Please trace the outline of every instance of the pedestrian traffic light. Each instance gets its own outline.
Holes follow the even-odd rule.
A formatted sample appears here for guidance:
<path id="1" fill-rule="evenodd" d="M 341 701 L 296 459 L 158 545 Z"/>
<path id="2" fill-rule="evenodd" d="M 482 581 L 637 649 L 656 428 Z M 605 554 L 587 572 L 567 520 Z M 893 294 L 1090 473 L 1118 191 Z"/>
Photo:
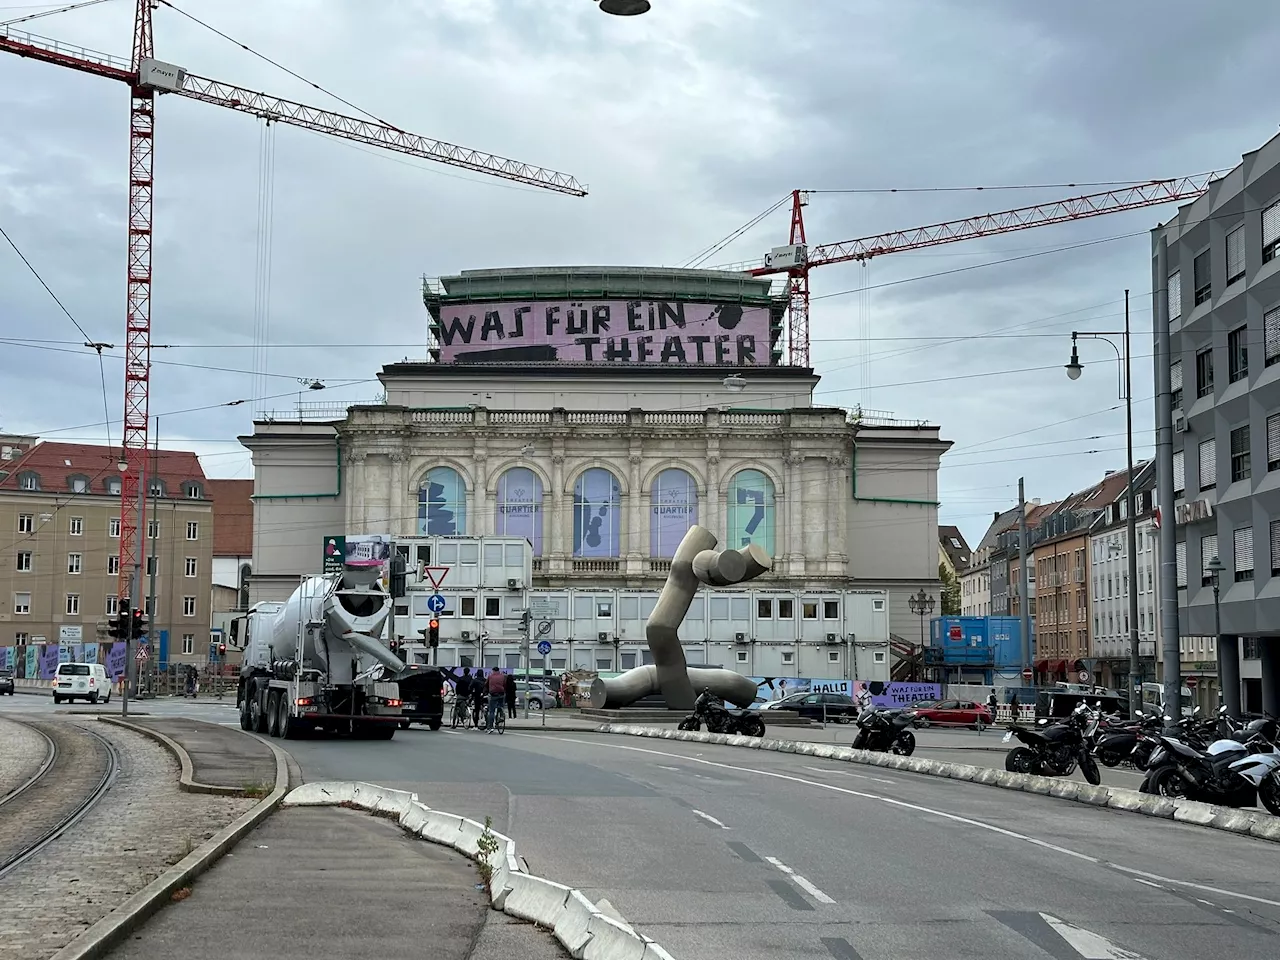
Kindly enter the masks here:
<path id="1" fill-rule="evenodd" d="M 437 648 L 439 644 L 439 621 L 433 618 L 429 621 L 428 630 L 428 643 L 430 647 Z"/>

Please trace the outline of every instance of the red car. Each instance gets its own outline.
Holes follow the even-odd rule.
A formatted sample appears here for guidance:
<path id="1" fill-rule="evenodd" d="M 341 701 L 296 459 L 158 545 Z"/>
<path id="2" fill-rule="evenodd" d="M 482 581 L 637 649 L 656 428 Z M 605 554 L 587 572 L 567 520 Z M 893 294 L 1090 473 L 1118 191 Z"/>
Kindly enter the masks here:
<path id="1" fill-rule="evenodd" d="M 913 709 L 917 726 L 924 727 L 933 724 L 963 726 L 988 726 L 992 724 L 993 718 L 987 705 L 972 701 L 952 700 L 928 701 L 917 704 Z"/>

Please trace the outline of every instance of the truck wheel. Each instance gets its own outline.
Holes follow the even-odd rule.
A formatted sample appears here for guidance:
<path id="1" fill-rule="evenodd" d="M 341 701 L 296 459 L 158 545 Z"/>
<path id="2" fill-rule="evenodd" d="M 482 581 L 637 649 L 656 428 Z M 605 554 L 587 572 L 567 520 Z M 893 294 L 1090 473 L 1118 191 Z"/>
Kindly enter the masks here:
<path id="1" fill-rule="evenodd" d="M 292 739 L 296 738 L 300 725 L 290 715 L 290 704 L 288 698 L 282 695 L 278 699 L 278 712 L 277 729 L 281 739 Z"/>
<path id="2" fill-rule="evenodd" d="M 273 690 L 268 691 L 266 714 L 267 732 L 268 736 L 275 738 L 280 736 L 278 711 L 280 699 L 279 691 Z"/>
<path id="3" fill-rule="evenodd" d="M 240 727 L 243 731 L 249 731 L 253 729 L 253 719 L 251 709 L 250 699 L 246 694 L 240 703 L 239 717 Z"/>
<path id="4" fill-rule="evenodd" d="M 428 723 L 430 730 L 437 731 L 441 728 L 442 724 L 442 720 L 438 718 L 434 718 L 436 719 L 431 719 Z"/>
<path id="5" fill-rule="evenodd" d="M 411 721 L 406 719 L 399 720 L 399 728 L 403 730 L 409 729 Z"/>

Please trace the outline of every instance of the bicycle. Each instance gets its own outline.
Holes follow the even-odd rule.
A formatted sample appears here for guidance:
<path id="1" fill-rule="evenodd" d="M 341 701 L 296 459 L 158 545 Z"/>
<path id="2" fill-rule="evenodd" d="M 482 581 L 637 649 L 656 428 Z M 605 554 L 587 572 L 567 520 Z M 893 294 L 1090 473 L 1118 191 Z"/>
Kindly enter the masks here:
<path id="1" fill-rule="evenodd" d="M 472 717 L 469 698 L 459 698 L 455 697 L 453 705 L 451 720 L 451 728 L 456 729 L 460 726 L 465 730 L 472 724 Z"/>
<path id="2" fill-rule="evenodd" d="M 506 722 L 505 707 L 504 710 L 497 713 L 494 728 L 497 734 L 501 735 L 505 732 Z"/>

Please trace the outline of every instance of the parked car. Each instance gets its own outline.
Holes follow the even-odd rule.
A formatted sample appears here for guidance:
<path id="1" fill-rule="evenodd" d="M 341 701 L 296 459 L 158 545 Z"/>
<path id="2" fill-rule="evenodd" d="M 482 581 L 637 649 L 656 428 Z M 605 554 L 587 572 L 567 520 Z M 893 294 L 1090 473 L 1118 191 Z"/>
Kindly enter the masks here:
<path id="1" fill-rule="evenodd" d="M 810 695 L 808 691 L 791 694 L 776 700 L 771 700 L 759 698 L 752 704 L 751 709 L 771 710 L 784 709 L 791 709 L 793 705 L 798 703 Z"/>
<path id="2" fill-rule="evenodd" d="M 85 699 L 92 703 L 104 702 L 109 704 L 111 693 L 111 683 L 102 664 L 70 663 L 63 663 L 58 665 L 52 690 L 53 703 L 58 704 L 65 700 Z"/>
<path id="3" fill-rule="evenodd" d="M 838 723 L 852 722 L 857 719 L 859 711 L 858 705 L 848 695 L 835 693 L 805 693 L 779 701 L 775 709 L 796 712 L 803 718 L 820 721 L 825 720 Z"/>
<path id="4" fill-rule="evenodd" d="M 542 710 L 545 706 L 555 706 L 555 693 L 545 684 L 518 680 L 516 683 L 517 709 L 522 710 L 527 699 L 530 711 Z"/>
<path id="5" fill-rule="evenodd" d="M 964 726 L 991 725 L 993 718 L 987 705 L 972 701 L 950 700 L 935 701 L 929 706 L 916 705 L 912 710 L 916 724 L 922 727 L 934 724 Z"/>
<path id="6" fill-rule="evenodd" d="M 7 669 L 0 669 L 0 694 L 6 694 L 11 696 L 15 694 L 15 690 L 14 671 Z"/>

